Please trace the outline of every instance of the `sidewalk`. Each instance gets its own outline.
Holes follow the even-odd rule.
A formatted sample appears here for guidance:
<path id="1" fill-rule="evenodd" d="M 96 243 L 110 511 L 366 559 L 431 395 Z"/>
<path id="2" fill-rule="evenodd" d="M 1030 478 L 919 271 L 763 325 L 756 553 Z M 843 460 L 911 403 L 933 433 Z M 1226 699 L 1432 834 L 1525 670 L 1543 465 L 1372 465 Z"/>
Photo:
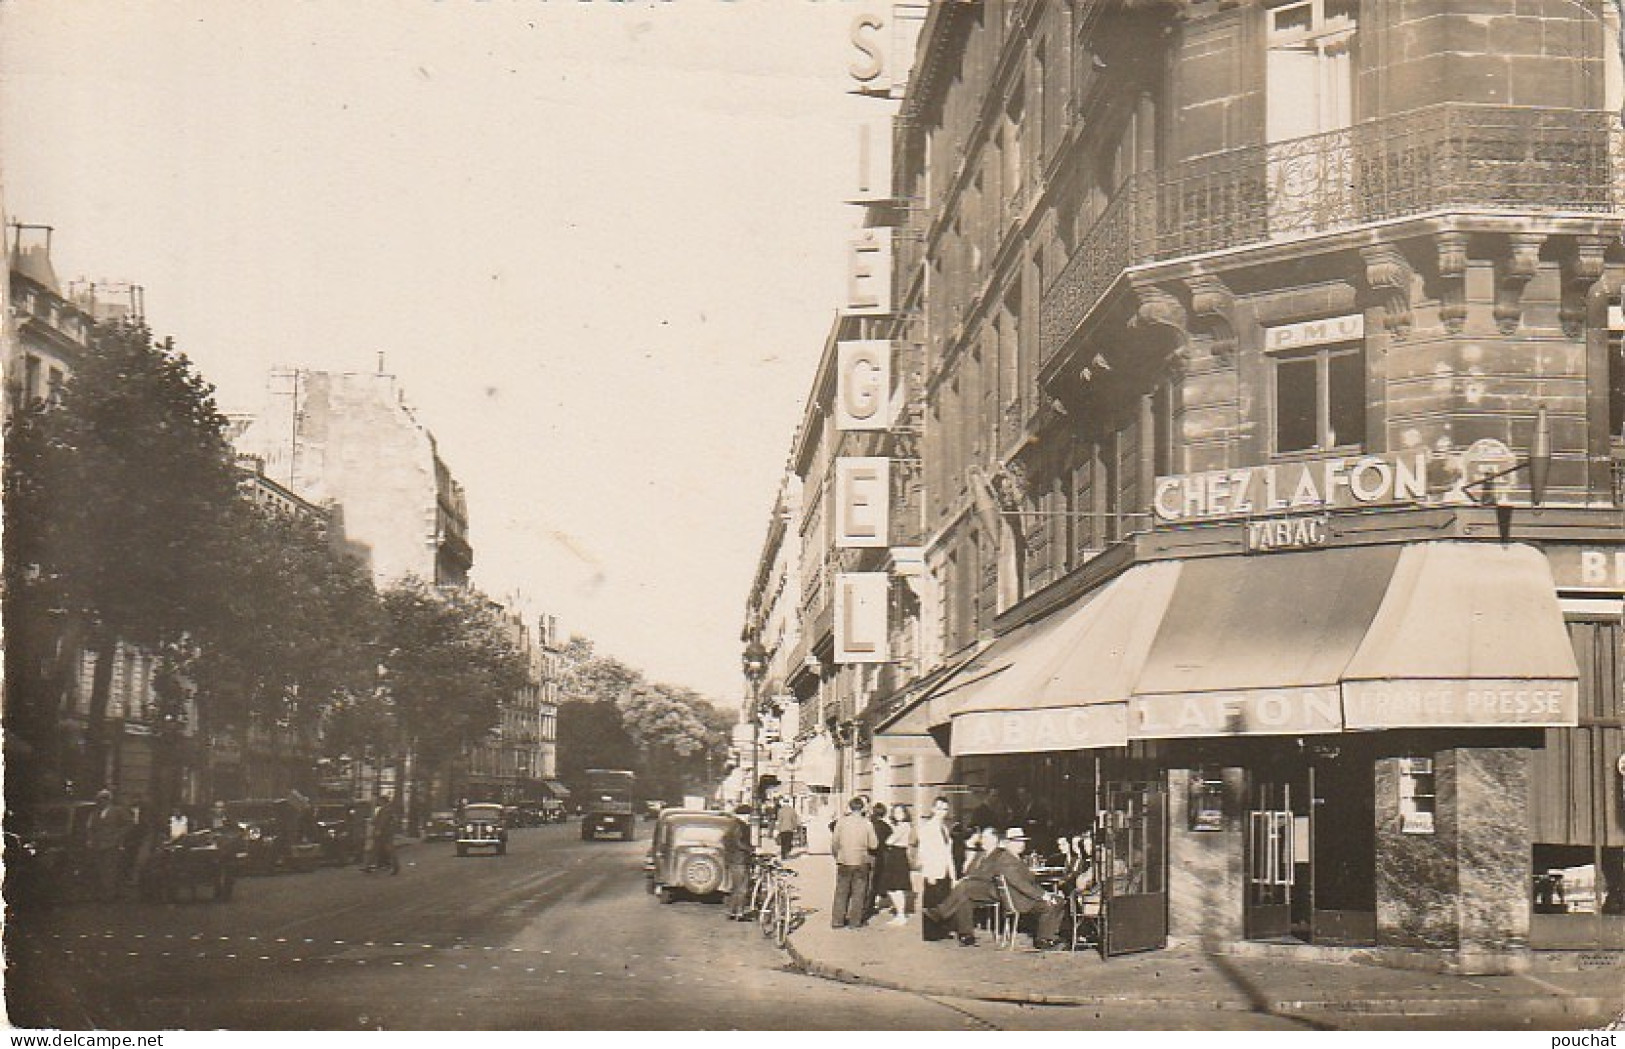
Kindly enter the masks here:
<path id="1" fill-rule="evenodd" d="M 1594 1026 L 1619 1015 L 1625 1004 L 1625 970 L 1615 967 L 1583 971 L 1472 977 L 1361 964 L 1358 951 L 1342 952 L 1345 961 L 1324 960 L 1339 955 L 1324 948 L 1307 948 L 1300 956 L 1275 947 L 1265 953 L 1212 954 L 1190 944 L 1105 960 L 1094 951 L 1037 953 L 1023 930 L 1014 951 L 1001 950 L 984 934 L 978 947 L 964 948 L 955 941 L 923 942 L 917 915 L 902 927 L 888 927 L 882 917 L 862 930 L 830 929 L 829 912 L 835 867 L 828 855 L 803 855 L 790 863 L 798 872 L 798 904 L 806 916 L 787 945 L 795 966 L 812 975 L 931 995 L 993 1001 L 1145 1009 L 1197 1009 L 1289 1015 L 1364 1014 L 1461 1017 L 1463 1028 L 1496 1026 L 1496 1019 L 1537 1018 L 1554 1026 Z"/>

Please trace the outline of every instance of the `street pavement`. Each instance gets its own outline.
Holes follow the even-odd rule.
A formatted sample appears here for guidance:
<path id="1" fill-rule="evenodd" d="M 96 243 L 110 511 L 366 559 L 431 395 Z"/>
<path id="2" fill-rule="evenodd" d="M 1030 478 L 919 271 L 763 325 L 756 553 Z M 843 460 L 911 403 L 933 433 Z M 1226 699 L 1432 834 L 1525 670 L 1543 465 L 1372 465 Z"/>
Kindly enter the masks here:
<path id="1" fill-rule="evenodd" d="M 829 857 L 803 857 L 801 903 L 809 911 L 788 952 L 776 949 L 750 925 L 725 922 L 719 903 L 683 901 L 663 906 L 645 892 L 642 861 L 647 842 L 583 842 L 574 824 L 514 831 L 508 855 L 456 858 L 450 842 L 403 847 L 401 875 L 363 874 L 353 867 L 242 879 L 231 902 L 73 904 L 7 914 L 5 993 L 9 1023 L 28 1029 L 429 1030 L 1312 1030 L 1336 1027 L 1588 1027 L 1605 996 L 1576 982 L 1581 975 L 1611 980 L 1618 1000 L 1618 972 L 1468 980 L 1349 966 L 1299 965 L 1171 951 L 1115 960 L 921 943 L 917 925 L 836 933 L 828 929 Z M 1402 993 L 1405 1013 L 1386 1012 Z M 1472 1013 L 1489 1003 L 1504 1013 Z"/>
<path id="2" fill-rule="evenodd" d="M 230 903 L 85 903 L 8 916 L 6 998 L 10 1024 L 27 1028 L 307 1030 L 408 1029 L 975 1029 L 980 1021 L 920 996 L 813 980 L 786 967 L 786 957 L 748 926 L 725 922 L 715 903 L 688 902 L 662 906 L 646 893 L 641 863 L 648 843 L 582 842 L 574 824 L 514 831 L 508 855 L 455 857 L 451 843 L 415 843 L 401 850 L 402 874 L 363 874 L 354 867 L 241 879 Z"/>
<path id="3" fill-rule="evenodd" d="M 1023 930 L 1013 951 L 996 947 L 986 932 L 974 948 L 952 940 L 924 943 L 916 916 L 903 927 L 890 927 L 884 914 L 860 930 L 831 929 L 828 917 L 834 882 L 834 864 L 828 855 L 807 855 L 793 861 L 803 919 L 790 938 L 789 950 L 796 965 L 810 974 L 861 985 L 913 991 L 942 998 L 1023 1005 L 1046 1026 L 1063 1027 L 1091 1016 L 1125 1029 L 1319 1029 L 1563 1030 L 1601 1027 L 1625 1012 L 1625 966 L 1499 976 L 1462 976 L 1361 964 L 1359 952 L 1236 946 L 1237 954 L 1214 953 L 1189 945 L 1104 960 L 1095 952 L 1035 951 Z M 1610 959 L 1593 957 L 1599 967 Z"/>

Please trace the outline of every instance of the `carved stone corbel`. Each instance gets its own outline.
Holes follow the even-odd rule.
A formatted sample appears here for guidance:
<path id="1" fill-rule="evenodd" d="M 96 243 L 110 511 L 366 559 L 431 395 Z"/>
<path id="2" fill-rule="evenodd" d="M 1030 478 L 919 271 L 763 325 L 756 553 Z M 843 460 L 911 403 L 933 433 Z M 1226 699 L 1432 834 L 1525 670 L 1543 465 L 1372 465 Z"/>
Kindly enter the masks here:
<path id="1" fill-rule="evenodd" d="M 1407 336 L 1412 327 L 1411 288 L 1413 269 L 1409 261 L 1395 244 L 1379 243 L 1360 248 L 1360 254 L 1365 266 L 1365 279 L 1370 292 L 1383 312 L 1384 327 L 1392 338 L 1401 339 Z"/>
<path id="2" fill-rule="evenodd" d="M 1603 275 L 1608 239 L 1597 235 L 1582 235 L 1575 238 L 1573 251 L 1563 259 L 1563 286 L 1559 314 L 1563 333 L 1570 338 L 1579 338 L 1584 335 L 1591 293 Z"/>
<path id="3" fill-rule="evenodd" d="M 1217 276 L 1209 274 L 1198 274 L 1186 279 L 1185 284 L 1191 295 L 1190 314 L 1199 319 L 1211 339 L 1211 352 L 1216 358 L 1227 359 L 1233 355 L 1237 342 L 1234 320 L 1235 296 L 1226 284 Z"/>
<path id="4" fill-rule="evenodd" d="M 1174 294 L 1148 281 L 1134 281 L 1133 288 L 1139 304 L 1134 317 L 1129 321 L 1129 327 L 1160 340 L 1165 340 L 1164 350 L 1171 351 L 1184 348 L 1188 340 L 1187 315 L 1185 308 Z"/>
<path id="5" fill-rule="evenodd" d="M 1494 314 L 1499 329 L 1503 335 L 1513 335 L 1522 322 L 1522 297 L 1527 285 L 1537 272 L 1540 250 L 1546 239 L 1546 234 L 1509 234 L 1507 251 L 1500 263 Z"/>
<path id="6" fill-rule="evenodd" d="M 1444 328 L 1451 333 L 1458 333 L 1463 329 L 1467 313 L 1466 296 L 1466 278 L 1468 259 L 1468 234 L 1460 232 L 1448 232 L 1437 235 L 1440 317 Z"/>

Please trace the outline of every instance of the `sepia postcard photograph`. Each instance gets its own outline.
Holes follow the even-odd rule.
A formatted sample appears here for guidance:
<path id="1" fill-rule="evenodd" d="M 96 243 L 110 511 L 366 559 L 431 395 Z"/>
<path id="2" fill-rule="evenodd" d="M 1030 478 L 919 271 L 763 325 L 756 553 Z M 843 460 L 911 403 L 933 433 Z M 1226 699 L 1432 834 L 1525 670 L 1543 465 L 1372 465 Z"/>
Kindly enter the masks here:
<path id="1" fill-rule="evenodd" d="M 1490 1032 L 1537 1047 L 1618 1045 L 1625 1004 L 1625 0 L 0 0 L 0 359 L 3 363 L 3 1019 L 11 1044 L 145 1049 L 301 1031 L 340 1043 L 409 1032 L 857 1032 L 890 1040 L 1006 1032 L 1164 1041 L 1385 1031 Z"/>

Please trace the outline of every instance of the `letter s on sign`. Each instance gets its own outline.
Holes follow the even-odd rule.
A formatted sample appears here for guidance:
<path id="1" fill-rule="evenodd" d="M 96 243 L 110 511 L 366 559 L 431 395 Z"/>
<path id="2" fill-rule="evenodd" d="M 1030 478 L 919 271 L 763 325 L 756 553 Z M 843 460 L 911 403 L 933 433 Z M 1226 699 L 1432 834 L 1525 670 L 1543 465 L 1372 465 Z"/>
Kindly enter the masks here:
<path id="1" fill-rule="evenodd" d="M 878 14 L 864 13 L 856 16 L 853 20 L 850 37 L 852 43 L 868 60 L 864 62 L 855 62 L 848 70 L 853 79 L 863 84 L 869 84 L 879 77 L 884 70 L 884 58 L 879 41 L 866 38 L 865 30 L 872 30 L 877 34 L 884 29 L 884 21 Z"/>

